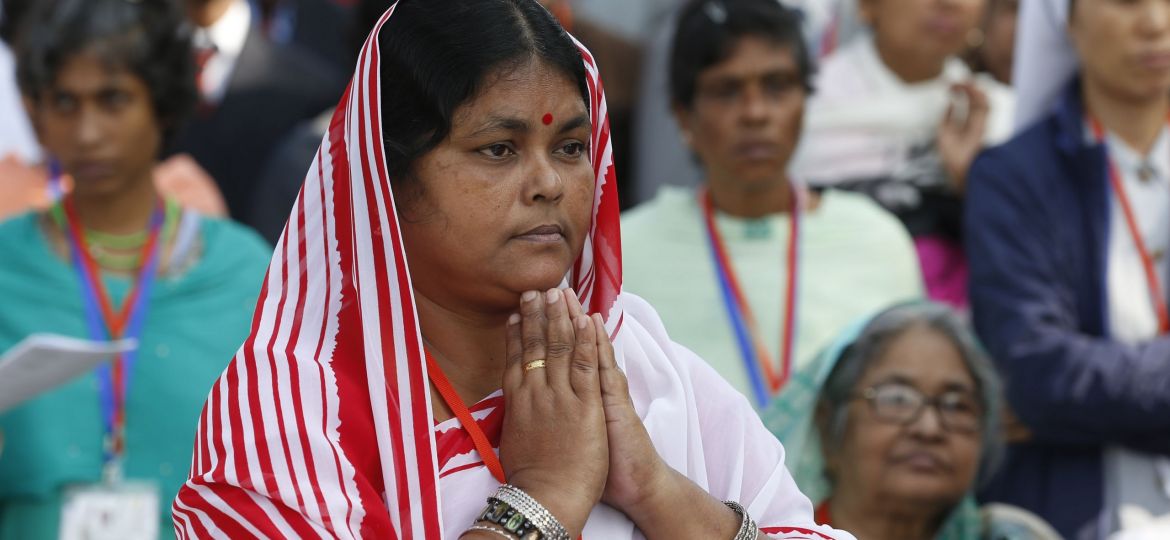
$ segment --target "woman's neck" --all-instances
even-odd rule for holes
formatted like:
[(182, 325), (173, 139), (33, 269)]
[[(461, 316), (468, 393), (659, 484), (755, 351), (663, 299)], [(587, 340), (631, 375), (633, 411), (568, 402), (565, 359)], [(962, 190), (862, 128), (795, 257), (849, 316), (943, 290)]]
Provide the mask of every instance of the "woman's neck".
[(882, 63), (904, 83), (909, 84), (919, 83), (935, 79), (942, 75), (946, 62), (946, 58), (929, 58), (911, 51), (903, 51), (895, 50), (891, 45), (884, 43), (879, 37), (875, 37), (874, 42), (877, 53)]
[(830, 512), (833, 527), (842, 530), (849, 530), (855, 537), (870, 540), (931, 540), (937, 535), (941, 522), (936, 511), (911, 504), (899, 509), (892, 509), (887, 505), (877, 504), (863, 505), (836, 498), (830, 501)]
[(1145, 99), (1135, 99), (1112, 92), (1104, 85), (1090, 77), (1082, 76), (1081, 80), (1087, 112), (1097, 119), (1105, 129), (1117, 136), (1129, 146), (1144, 156), (1149, 153), (1166, 123), (1170, 104), (1165, 95), (1160, 93)]
[(772, 214), (791, 211), (793, 203), (792, 191), (788, 179), (765, 186), (745, 186), (735, 180), (722, 180), (712, 178), (706, 183), (714, 207), (724, 213), (741, 218), (758, 218)]
[(109, 194), (92, 195), (80, 193), (76, 187), (70, 197), (82, 226), (87, 229), (110, 234), (129, 234), (139, 232), (148, 227), (151, 215), (158, 203), (159, 195), (149, 177), (124, 190)]
[(503, 374), (506, 364), (505, 331), (508, 312), (486, 314), (468, 310), (452, 309), (428, 297), (416, 289), (415, 294), (421, 330), (428, 349), (466, 406), (476, 403), (501, 387)]

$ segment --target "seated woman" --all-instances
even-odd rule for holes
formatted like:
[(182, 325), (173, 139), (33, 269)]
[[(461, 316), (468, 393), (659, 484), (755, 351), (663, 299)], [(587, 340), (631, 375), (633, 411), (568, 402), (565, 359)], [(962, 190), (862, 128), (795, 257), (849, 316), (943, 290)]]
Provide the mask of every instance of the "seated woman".
[(852, 531), (861, 539), (951, 540), (1059, 538), (1041, 521), (1017, 509), (985, 509), (981, 517), (972, 495), (977, 480), (992, 469), (1001, 451), (999, 428), (999, 382), (992, 366), (960, 319), (946, 307), (928, 302), (897, 305), (847, 331), (799, 376), (764, 415), (766, 423), (784, 443), (797, 485), (817, 503), (816, 521)]
[(606, 107), (595, 63), (535, 0), (401, 0), (381, 18), (363, 48), (352, 85), (337, 109), (270, 270), (253, 333), (213, 390), (202, 417), (190, 480), (174, 502), (176, 532), (182, 537), (285, 537), (501, 539), (757, 538), (762, 531), (780, 538), (853, 538), (813, 523), (812, 507), (783, 465), (783, 447), (762, 425), (748, 402), (695, 356), (669, 340), (652, 306), (621, 291), (620, 236)]
[(860, 14), (872, 30), (825, 59), (814, 85), (817, 91), (809, 103), (804, 140), (794, 163), (794, 175), (814, 186), (831, 186), (865, 193), (899, 218), (914, 239), (929, 297), (961, 308), (966, 306), (966, 264), (961, 247), (962, 202), (968, 166), (983, 147), (1006, 139), (1010, 134), (1014, 101), (1010, 90), (985, 74), (974, 75), (959, 57), (972, 35), (977, 37), (985, 0), (934, 2), (915, 0), (858, 0)]
[[(251, 311), (260, 288), (267, 249), (255, 234), (228, 222), (204, 218), (160, 196), (151, 177), (161, 146), (193, 102), (193, 70), (189, 44), (181, 32), (181, 15), (167, 2), (127, 2), (123, 0), (64, 0), (38, 3), (29, 18), (17, 62), (21, 86), (41, 145), (75, 181), (74, 192), (51, 210), (18, 215), (0, 225), (0, 352), (35, 333), (52, 333), (89, 339), (137, 338), (137, 349), (114, 363), (31, 400), (0, 416), (5, 445), (0, 460), (0, 539), (77, 538), (78, 529), (126, 520), (130, 529), (146, 536), (171, 522), (162, 502), (176, 494), (183, 481), (194, 437), (191, 427), (211, 385), (247, 332)], [(105, 537), (134, 538), (124, 529), (88, 529)], [(130, 514), (113, 511), (108, 503), (130, 509)]]

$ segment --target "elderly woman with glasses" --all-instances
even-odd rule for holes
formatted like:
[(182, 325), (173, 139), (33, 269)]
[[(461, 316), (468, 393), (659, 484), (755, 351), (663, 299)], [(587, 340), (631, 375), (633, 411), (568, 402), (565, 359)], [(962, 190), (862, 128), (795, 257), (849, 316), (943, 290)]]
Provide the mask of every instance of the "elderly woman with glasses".
[(765, 422), (784, 443), (797, 483), (817, 506), (816, 521), (853, 531), (860, 539), (917, 539), (974, 540), (992, 538), (1026, 539), (1055, 537), (1041, 521), (1015, 508), (978, 509), (971, 494), (979, 479), (994, 467), (1001, 450), (998, 409), (1000, 384), (993, 368), (962, 321), (950, 309), (938, 304), (922, 302), (894, 306), (849, 330), (797, 376), (765, 414)]

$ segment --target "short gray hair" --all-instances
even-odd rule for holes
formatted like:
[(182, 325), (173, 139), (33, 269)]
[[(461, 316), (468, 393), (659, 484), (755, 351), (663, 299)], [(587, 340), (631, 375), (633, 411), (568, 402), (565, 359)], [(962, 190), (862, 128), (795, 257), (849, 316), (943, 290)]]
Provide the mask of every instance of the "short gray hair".
[(848, 406), (855, 394), (855, 387), (875, 360), (881, 357), (894, 339), (910, 328), (921, 325), (939, 332), (952, 341), (975, 382), (984, 412), (981, 428), (982, 438), (978, 482), (985, 482), (997, 468), (1003, 453), (1003, 442), (1000, 429), (1001, 417), (1001, 382), (995, 368), (967, 325), (953, 310), (940, 304), (928, 302), (915, 302), (896, 305), (875, 316), (864, 328), (854, 342), (842, 350), (838, 360), (822, 389), (818, 402), (818, 413), (824, 412), (827, 425), (818, 425), (831, 448), (839, 447), (844, 437), (848, 419)]

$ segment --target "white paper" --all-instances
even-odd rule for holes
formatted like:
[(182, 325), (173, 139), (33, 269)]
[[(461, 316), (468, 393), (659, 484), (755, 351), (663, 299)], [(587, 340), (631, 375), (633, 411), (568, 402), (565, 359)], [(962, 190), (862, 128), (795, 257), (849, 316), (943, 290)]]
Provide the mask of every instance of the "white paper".
[(138, 344), (132, 339), (108, 342), (91, 341), (50, 334), (32, 334), (0, 356), (0, 413), (90, 371), (103, 362), (110, 360), (118, 354), (133, 350)]

